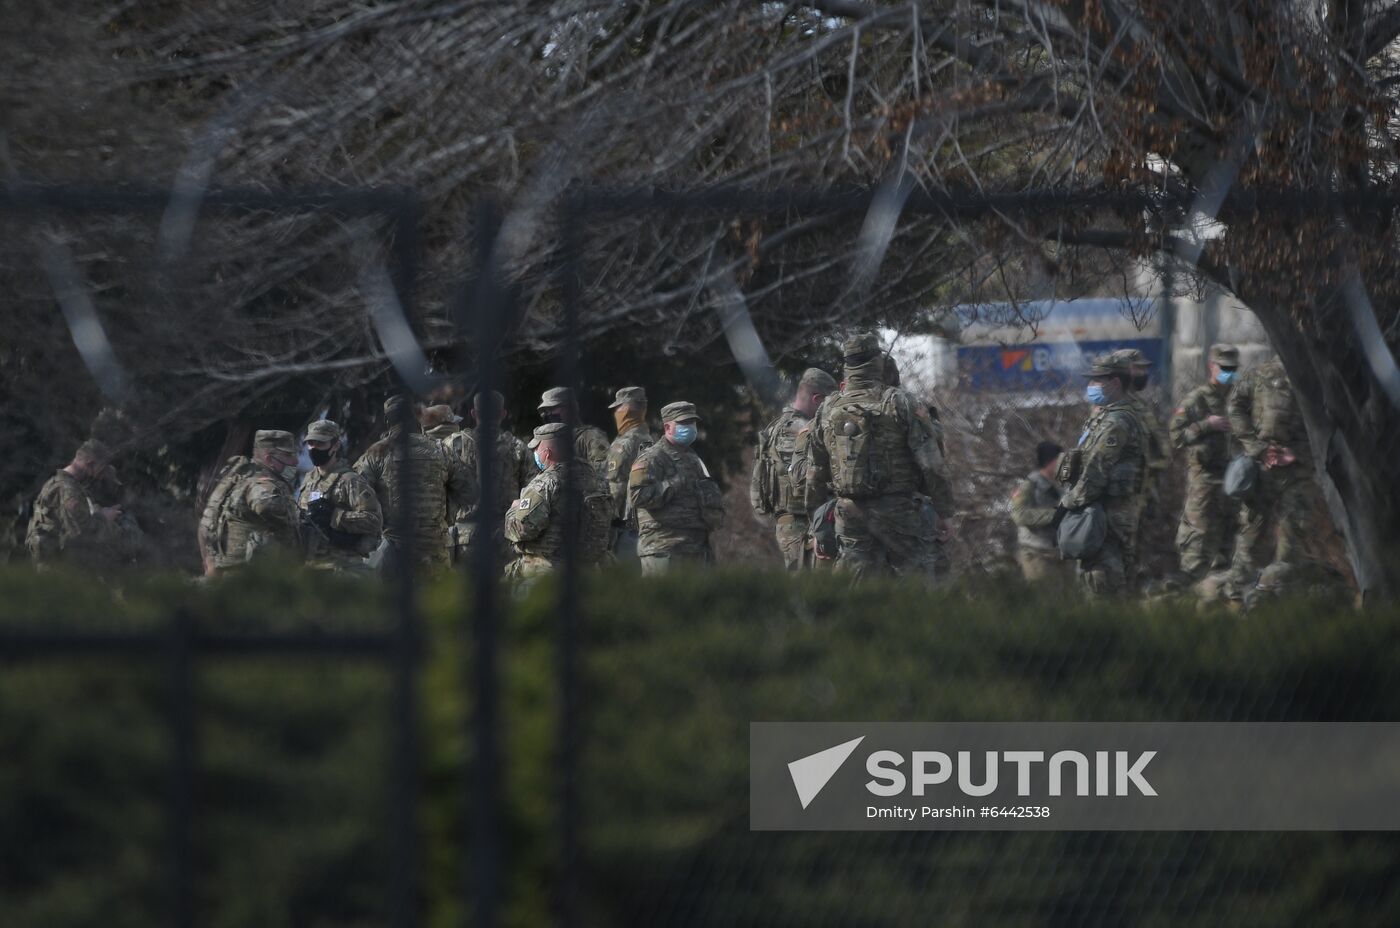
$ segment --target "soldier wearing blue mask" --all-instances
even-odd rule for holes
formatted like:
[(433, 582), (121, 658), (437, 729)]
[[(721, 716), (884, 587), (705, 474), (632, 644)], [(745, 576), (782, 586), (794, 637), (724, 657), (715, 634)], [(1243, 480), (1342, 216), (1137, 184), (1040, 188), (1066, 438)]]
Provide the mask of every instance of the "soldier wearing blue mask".
[(1147, 466), (1146, 438), (1142, 424), (1126, 397), (1132, 374), (1130, 364), (1124, 359), (1107, 356), (1095, 359), (1087, 371), (1086, 399), (1095, 407), (1077, 448), (1065, 456), (1060, 469), (1061, 480), (1069, 486), (1060, 506), (1071, 513), (1095, 506), (1103, 508), (1108, 533), (1099, 547), (1079, 558), (1079, 578), (1090, 597), (1119, 596), (1126, 590), (1125, 565), (1131, 562), (1139, 512), (1138, 499)]
[(1180, 572), (1194, 582), (1199, 582), (1211, 572), (1229, 568), (1229, 529), (1235, 518), (1236, 507), (1223, 491), (1224, 475), (1230, 460), (1230, 426), (1226, 403), (1239, 362), (1239, 351), (1233, 344), (1215, 344), (1209, 350), (1209, 380), (1186, 395), (1172, 415), (1169, 428), (1173, 446), (1184, 451), (1187, 457), (1188, 471), (1184, 506), (1176, 537)]
[(723, 501), (717, 484), (692, 446), (697, 437), (699, 418), (694, 404), (682, 401), (669, 404), (661, 410), (665, 437), (641, 451), (629, 472), (628, 489), (630, 509), (637, 514), (639, 533), (638, 551), (644, 574), (660, 573), (683, 564), (703, 564), (712, 561), (711, 534), (722, 525), (724, 517)]

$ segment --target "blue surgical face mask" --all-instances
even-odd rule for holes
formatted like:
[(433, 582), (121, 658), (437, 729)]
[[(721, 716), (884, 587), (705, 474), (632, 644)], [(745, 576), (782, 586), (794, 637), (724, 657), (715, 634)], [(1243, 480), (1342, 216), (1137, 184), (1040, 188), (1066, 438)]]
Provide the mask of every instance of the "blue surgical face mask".
[(1101, 384), (1091, 384), (1087, 387), (1085, 395), (1089, 403), (1096, 405), (1107, 405), (1107, 397)]
[(534, 461), (538, 469), (542, 471), (545, 470), (545, 465), (540, 456), (538, 450), (534, 450), (533, 455)]
[(675, 443), (681, 445), (689, 445), (696, 439), (697, 433), (697, 429), (695, 425), (691, 424), (678, 424), (674, 427), (672, 439)]
[(1222, 385), (1229, 385), (1234, 381), (1236, 372), (1233, 370), (1220, 370), (1217, 377), (1217, 382)]

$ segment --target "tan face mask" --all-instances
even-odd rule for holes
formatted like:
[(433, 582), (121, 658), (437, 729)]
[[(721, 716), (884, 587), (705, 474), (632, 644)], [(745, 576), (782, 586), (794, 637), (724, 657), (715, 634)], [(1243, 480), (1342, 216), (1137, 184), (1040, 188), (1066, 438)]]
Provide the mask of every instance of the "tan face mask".
[(635, 427), (645, 426), (645, 410), (630, 406), (623, 406), (614, 410), (614, 416), (617, 432), (621, 433)]

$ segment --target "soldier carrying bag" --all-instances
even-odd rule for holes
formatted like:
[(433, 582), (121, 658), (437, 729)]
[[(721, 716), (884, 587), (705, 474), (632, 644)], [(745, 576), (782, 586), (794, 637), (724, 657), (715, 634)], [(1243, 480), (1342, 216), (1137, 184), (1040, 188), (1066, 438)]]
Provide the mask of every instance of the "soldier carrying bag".
[(869, 401), (869, 394), (851, 393), (840, 395), (832, 405), (828, 419), (829, 438), (828, 445), (833, 489), (837, 496), (849, 499), (866, 499), (879, 496), (885, 488), (885, 479), (881, 472), (876, 436), (876, 424), (886, 397), (882, 396), (873, 406)]

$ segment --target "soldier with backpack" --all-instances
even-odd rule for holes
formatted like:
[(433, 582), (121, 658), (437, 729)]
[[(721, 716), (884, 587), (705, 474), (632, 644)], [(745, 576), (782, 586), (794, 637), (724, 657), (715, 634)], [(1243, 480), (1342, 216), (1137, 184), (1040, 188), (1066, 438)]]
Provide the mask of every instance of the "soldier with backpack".
[(517, 581), (527, 581), (556, 569), (564, 562), (569, 492), (579, 493), (577, 543), (578, 563), (587, 566), (597, 565), (605, 559), (611, 515), (610, 494), (601, 476), (585, 461), (573, 459), (573, 449), (563, 440), (566, 427), (563, 422), (551, 422), (537, 427), (528, 445), (538, 472), (507, 511), (504, 520), (504, 536), (513, 546), (516, 556), (506, 569), (507, 576)]
[(950, 534), (948, 522), (953, 506), (951, 486), (935, 427), (925, 406), (908, 393), (885, 382), (885, 356), (874, 333), (860, 333), (843, 344), (845, 383), (842, 392), (823, 401), (812, 422), (805, 491), (808, 508), (813, 510), (825, 497), (836, 497), (835, 523), (841, 549), (836, 568), (853, 571), (857, 579), (884, 572), (921, 577), (932, 584), (936, 571), (935, 541)]
[(824, 399), (837, 391), (836, 381), (827, 372), (810, 367), (801, 375), (793, 401), (759, 432), (750, 489), (751, 504), (756, 512), (775, 516), (775, 532), (786, 570), (797, 570), (812, 563), (808, 541), (808, 514), (803, 486), (795, 480), (792, 470), (801, 434)]
[(238, 567), (271, 551), (277, 557), (296, 557), (300, 551), (299, 514), (292, 492), (297, 476), (298, 446), (292, 433), (279, 430), (260, 430), (255, 433), (251, 457), (237, 456), (229, 459), (211, 491), (199, 524), (198, 539), (207, 577)]

